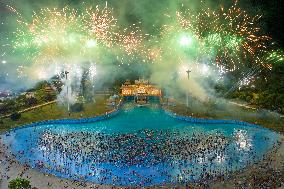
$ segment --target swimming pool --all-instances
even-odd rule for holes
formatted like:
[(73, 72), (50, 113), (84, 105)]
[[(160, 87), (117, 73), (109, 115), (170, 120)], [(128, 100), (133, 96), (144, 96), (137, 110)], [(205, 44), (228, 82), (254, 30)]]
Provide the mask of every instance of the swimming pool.
[(178, 119), (169, 115), (163, 110), (158, 107), (124, 107), (116, 115), (108, 119), (90, 123), (72, 124), (48, 124), (24, 127), (12, 131), (3, 136), (5, 142), (11, 145), (11, 150), (20, 162), (25, 163), (42, 172), (53, 174), (59, 177), (88, 181), (96, 183), (117, 185), (144, 186), (193, 182), (211, 178), (213, 176), (221, 175), (231, 171), (239, 170), (254, 162), (259, 161), (276, 142), (279, 136), (278, 134), (262, 127), (254, 125), (244, 125), (224, 123), (194, 123)]

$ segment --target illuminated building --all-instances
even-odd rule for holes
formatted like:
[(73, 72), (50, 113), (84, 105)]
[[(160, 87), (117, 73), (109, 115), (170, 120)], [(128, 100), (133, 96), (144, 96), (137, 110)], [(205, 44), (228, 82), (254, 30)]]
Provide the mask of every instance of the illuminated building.
[(131, 84), (129, 80), (125, 80), (127, 81), (122, 85), (121, 90), (121, 95), (124, 96), (154, 96), (161, 97), (162, 95), (162, 93), (160, 89), (153, 85), (149, 84), (150, 83), (146, 80), (138, 79), (140, 80), (135, 80), (135, 84)]

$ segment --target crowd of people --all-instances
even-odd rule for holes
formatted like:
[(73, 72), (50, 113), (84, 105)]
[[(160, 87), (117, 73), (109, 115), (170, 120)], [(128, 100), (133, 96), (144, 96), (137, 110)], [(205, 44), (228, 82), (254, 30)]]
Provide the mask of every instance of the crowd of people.
[[(43, 158), (33, 159), (26, 159), (24, 163), (24, 170), (18, 175), (21, 176), (31, 166), (45, 172), (47, 172), (81, 181), (93, 181), (100, 184), (133, 185), (137, 185), (174, 184), (178, 184), (191, 183), (196, 186), (200, 183), (205, 183), (209, 180), (228, 178), (239, 167), (234, 167), (239, 159), (233, 155), (230, 157), (226, 156), (226, 151), (231, 143), (239, 144), (234, 148), (239, 148), (241, 144), (237, 142), (241, 136), (237, 133), (234, 138), (229, 138), (218, 132), (212, 132), (211, 134), (200, 132), (192, 133), (184, 132), (177, 130), (141, 130), (135, 133), (124, 133), (108, 134), (96, 132), (66, 132), (62, 133), (49, 130), (45, 130), (38, 139), (35, 145), (39, 150), (30, 149), (30, 153), (35, 153)], [(1, 179), (9, 179), (9, 164), (15, 163), (15, 160), (29, 152), (19, 151), (17, 154), (7, 157), (8, 162), (0, 161), (1, 164), (6, 163), (5, 169), (1, 174)], [(257, 157), (250, 149), (249, 157), (253, 159)], [(283, 172), (276, 171), (272, 170), (275, 175), (283, 175)], [(6, 147), (0, 151), (9, 150), (8, 146), (4, 146)], [(251, 179), (257, 180), (257, 176), (251, 176)], [(242, 167), (250, 166), (251, 161)], [(233, 185), (247, 184), (237, 182)], [(269, 138), (264, 138), (264, 140), (269, 140)], [(277, 149), (275, 145), (273, 149)]]
[[(225, 137), (221, 132), (213, 132), (210, 134), (202, 132), (198, 132), (194, 133), (185, 131), (173, 130), (141, 130), (134, 133), (116, 133), (108, 134), (97, 132), (55, 132), (51, 130), (45, 130), (38, 139), (37, 144), (37, 157), (42, 155), (42, 160), (36, 159), (32, 163), (35, 167), (46, 172), (53, 173), (65, 177), (71, 177), (77, 180), (89, 180), (104, 184), (120, 184), (127, 185), (135, 184), (150, 185), (163, 183), (180, 183), (204, 180), (233, 171), (245, 165), (239, 165), (239, 156), (231, 157), (227, 156), (227, 147), (234, 140), (238, 140), (238, 138), (231, 138)], [(250, 155), (255, 158), (253, 150)], [(152, 170), (148, 172), (144, 170)]]
[(181, 133), (178, 131), (164, 131), (142, 130), (136, 133), (124, 134), (109, 134), (86, 132), (72, 132), (64, 134), (52, 132), (48, 130), (44, 132), (39, 140), (39, 146), (49, 154), (58, 154), (63, 157), (68, 157), (71, 159), (84, 158), (83, 161), (87, 160), (91, 160), (95, 163), (114, 163), (118, 166), (124, 166), (139, 165), (148, 167), (157, 164), (170, 162), (174, 160), (188, 160), (188, 161), (198, 155), (202, 156), (209, 151), (213, 151), (217, 154), (222, 152), (229, 141), (222, 135), (217, 133), (213, 135), (207, 135), (203, 133), (194, 133), (189, 135), (189, 133)]

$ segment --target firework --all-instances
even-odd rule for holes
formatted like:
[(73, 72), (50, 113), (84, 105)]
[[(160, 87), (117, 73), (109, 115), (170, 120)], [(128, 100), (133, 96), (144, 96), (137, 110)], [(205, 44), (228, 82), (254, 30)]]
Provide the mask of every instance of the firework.
[(16, 33), (16, 37), (13, 42), (15, 50), (20, 50), (24, 55), (33, 60), (41, 62), (53, 62), (59, 59), (73, 59), (78, 56), (87, 57), (86, 59), (92, 59), (95, 57), (105, 56), (105, 52), (109, 50), (116, 54), (117, 58), (120, 62), (130, 62), (137, 58), (141, 59), (144, 62), (161, 62), (171, 56), (176, 60), (190, 59), (196, 62), (205, 58), (219, 67), (225, 66), (227, 70), (234, 70), (242, 65), (251, 67), (256, 64), (260, 64), (265, 67), (272, 67), (266, 62), (271, 62), (272, 58), (262, 59), (263, 55), (268, 53), (266, 45), (270, 38), (260, 34), (261, 30), (257, 23), (262, 16), (258, 15), (252, 17), (238, 7), (236, 1), (230, 8), (226, 9), (222, 7), (218, 10), (204, 9), (195, 14), (188, 10), (185, 12), (176, 12), (175, 20), (176, 24), (166, 25), (160, 36), (153, 37), (148, 34), (143, 34), (142, 30), (135, 24), (125, 29), (120, 32), (117, 24), (117, 20), (112, 14), (112, 9), (108, 8), (107, 3), (101, 10), (99, 6), (83, 8), (79, 10), (66, 7), (62, 9), (56, 8), (53, 9), (45, 8), (33, 13), (31, 21), (27, 21), (17, 10), (11, 7), (10, 8), (18, 17), (18, 21), (19, 26)]
[(97, 45), (110, 47), (113, 42), (112, 38), (114, 35), (112, 30), (116, 24), (116, 19), (111, 15), (111, 11), (106, 6), (101, 11), (98, 6), (94, 9), (91, 7), (87, 8), (79, 14), (78, 10), (65, 7), (62, 9), (55, 8), (53, 9), (45, 8), (33, 14), (31, 21), (26, 21), (15, 9), (11, 9), (19, 15), (17, 21), (19, 26), (15, 34), (16, 38), (13, 42), (15, 49), (20, 51), (30, 59), (43, 62), (48, 62), (53, 60), (76, 56), (84, 56), (87, 54), (93, 54), (94, 49)]
[(124, 29), (120, 35), (119, 33), (118, 40), (118, 46), (120, 51), (118, 54), (117, 58), (121, 63), (122, 64), (126, 63), (128, 65), (135, 60), (143, 61), (141, 62), (145, 62), (147, 61), (150, 54), (148, 54), (149, 50), (146, 45), (145, 41), (149, 39), (150, 34), (144, 34), (140, 28), (135, 24), (133, 24), (133, 25), (129, 27)]
[[(142, 43), (145, 38), (145, 36), (144, 36), (138, 26), (137, 28), (134, 23), (133, 27), (128, 28), (124, 29), (124, 31), (122, 35), (120, 35), (120, 39), (119, 39), (122, 49), (124, 50), (126, 54), (130, 56), (138, 52), (139, 48), (143, 47), (142, 46)], [(129, 31), (130, 30), (132, 31)]]
[(85, 29), (87, 30), (89, 34), (95, 38), (96, 40), (105, 45), (108, 47), (110, 47), (116, 42), (116, 38), (119, 34), (114, 31), (117, 29), (116, 23), (117, 25), (117, 19), (113, 16), (112, 15), (112, 10), (108, 8), (106, 3), (106, 5), (101, 11), (97, 5), (95, 9), (93, 7), (87, 8), (84, 14), (83, 15), (83, 21)]
[(17, 72), (17, 77), (20, 78), (27, 77), (26, 73), (26, 69), (28, 69), (23, 65), (19, 65), (16, 70)]
[(258, 27), (258, 23), (261, 16), (257, 15), (252, 17), (238, 7), (236, 1), (229, 9), (225, 9), (222, 7), (216, 11), (209, 9), (204, 9), (197, 14), (193, 14), (190, 10), (185, 11), (187, 13), (177, 12), (176, 16), (178, 23), (178, 27), (167, 26), (168, 31), (175, 29), (174, 33), (186, 33), (192, 37), (187, 37), (183, 36), (180, 41), (180, 46), (189, 46), (195, 43), (196, 56), (206, 56), (211, 58), (212, 62), (223, 65), (229, 68), (238, 67), (242, 64), (246, 66), (257, 63), (267, 66), (265, 63), (256, 61), (267, 49), (266, 45), (270, 38), (270, 37), (260, 34), (260, 27)]
[(14, 42), (14, 48), (23, 51), (24, 55), (28, 54), (30, 58), (38, 58), (44, 56), (57, 57), (67, 49), (73, 41), (71, 35), (72, 31), (80, 30), (80, 28), (73, 28), (76, 26), (76, 12), (67, 8), (61, 10), (55, 9), (43, 9), (38, 13), (34, 12), (31, 22), (27, 22), (21, 17), (17, 21), (19, 25), (17, 29), (16, 35), (16, 39)]
[(147, 61), (149, 61), (153, 63), (154, 63), (161, 60), (162, 58), (162, 48), (158, 47), (152, 47), (154, 48), (150, 48), (146, 50), (146, 54), (147, 53), (145, 56), (147, 57)]
[(284, 61), (284, 54), (282, 50), (280, 49), (275, 49), (277, 50), (272, 50), (266, 53), (268, 54), (264, 55), (266, 56), (265, 61), (266, 59), (266, 62), (271, 64), (271, 63), (275, 64), (273, 63), (283, 63)]

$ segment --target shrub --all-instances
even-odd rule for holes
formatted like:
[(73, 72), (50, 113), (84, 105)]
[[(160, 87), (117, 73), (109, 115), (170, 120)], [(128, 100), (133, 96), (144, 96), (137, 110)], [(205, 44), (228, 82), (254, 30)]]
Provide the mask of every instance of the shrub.
[(244, 97), (246, 98), (246, 102), (249, 102), (250, 103), (252, 99), (252, 98), (253, 97), (249, 96)]
[(34, 187), (31, 187), (30, 182), (29, 180), (24, 179), (20, 178), (16, 178), (16, 179), (10, 181), (8, 185), (8, 189), (38, 189)]
[(72, 105), (71, 106), (70, 108), (72, 112), (79, 112), (83, 111), (84, 108), (82, 103), (76, 103)]
[(12, 114), (11, 114), (10, 118), (12, 119), (10, 120), (16, 121), (20, 119), (21, 118), (21, 114), (17, 112)]

